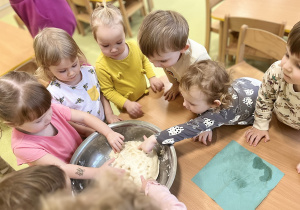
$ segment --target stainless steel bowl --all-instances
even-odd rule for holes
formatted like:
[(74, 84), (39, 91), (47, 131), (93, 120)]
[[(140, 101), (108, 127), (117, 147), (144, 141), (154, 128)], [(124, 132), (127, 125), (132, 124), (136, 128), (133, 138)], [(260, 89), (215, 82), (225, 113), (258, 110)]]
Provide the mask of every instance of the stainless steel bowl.
[[(109, 159), (109, 155), (112, 149), (105, 137), (101, 134), (95, 132), (85, 139), (82, 143), (77, 149), (73, 155), (70, 163), (82, 166), (89, 167), (99, 167), (103, 164)], [(177, 166), (177, 158), (174, 146), (162, 146), (157, 144), (154, 149), (155, 149), (158, 155), (160, 163), (158, 179), (156, 180), (160, 183), (167, 186), (170, 189), (175, 178)], [(149, 123), (143, 121), (133, 120), (126, 121), (122, 121), (109, 125), (113, 130), (125, 136), (125, 141), (143, 141), (143, 136), (145, 135), (148, 137), (156, 133), (161, 131), (159, 128)], [(82, 191), (88, 185), (90, 180), (78, 180), (72, 180), (72, 189), (74, 193), (78, 193)]]

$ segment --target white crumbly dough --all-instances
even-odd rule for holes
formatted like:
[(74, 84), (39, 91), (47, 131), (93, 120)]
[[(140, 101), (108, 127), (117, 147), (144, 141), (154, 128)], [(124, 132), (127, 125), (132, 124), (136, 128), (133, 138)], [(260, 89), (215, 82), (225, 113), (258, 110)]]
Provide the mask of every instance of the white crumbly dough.
[(141, 185), (141, 181), (140, 176), (143, 175), (145, 179), (152, 179), (156, 180), (159, 172), (159, 162), (157, 154), (154, 150), (148, 154), (144, 153), (143, 151), (138, 149), (138, 146), (142, 143), (138, 141), (129, 141), (125, 143), (125, 148), (119, 153), (114, 153), (113, 151), (109, 154), (110, 158), (115, 158), (115, 160), (112, 164), (113, 167), (118, 168), (124, 169), (126, 172), (126, 176), (131, 179), (140, 187)]

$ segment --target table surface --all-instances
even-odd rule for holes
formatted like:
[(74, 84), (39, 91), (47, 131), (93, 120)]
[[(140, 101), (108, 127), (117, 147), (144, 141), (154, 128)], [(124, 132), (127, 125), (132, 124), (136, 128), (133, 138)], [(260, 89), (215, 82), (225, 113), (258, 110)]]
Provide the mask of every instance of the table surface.
[(299, 10), (300, 6), (300, 0), (224, 0), (213, 10), (212, 14), (212, 18), (223, 21), (226, 14), (233, 16), (237, 16), (251, 18), (259, 19), (269, 21), (281, 23), (286, 22), (286, 32), (289, 33), (292, 28), (300, 19), (300, 14)]
[(1, 76), (21, 65), (34, 57), (33, 39), (28, 31), (8, 24), (0, 21), (0, 26), (1, 30), (0, 37), (0, 58), (1, 56), (0, 65), (0, 76)]
[[(275, 166), (285, 174), (279, 183), (269, 194), (258, 207), (257, 209), (300, 209), (300, 175), (296, 172), (295, 168), (300, 159), (300, 131), (295, 130), (283, 124), (273, 117), (270, 126), (270, 135), (271, 141), (267, 143), (262, 142), (256, 147), (249, 146), (244, 139), (244, 133), (250, 126), (224, 126), (217, 128), (213, 131), (213, 140), (210, 146), (206, 146), (198, 142), (193, 142), (190, 138), (174, 144), (178, 161), (176, 177), (170, 191), (181, 201), (184, 202), (189, 210), (202, 210), (223, 209), (215, 202), (195, 184), (191, 180), (207, 163), (231, 141), (234, 140), (247, 149)], [(164, 100), (163, 92), (154, 94), (150, 89), (149, 95), (145, 96), (138, 101), (142, 106), (142, 108), (145, 113), (143, 117), (136, 119), (151, 123), (162, 129), (166, 129), (175, 125), (183, 123), (197, 116), (186, 109), (182, 106), (183, 100), (181, 96), (170, 102)], [(162, 79), (165, 84), (165, 90), (169, 90), (170, 84), (165, 76)], [(127, 120), (131, 119), (127, 113), (121, 113), (120, 116), (123, 120)]]

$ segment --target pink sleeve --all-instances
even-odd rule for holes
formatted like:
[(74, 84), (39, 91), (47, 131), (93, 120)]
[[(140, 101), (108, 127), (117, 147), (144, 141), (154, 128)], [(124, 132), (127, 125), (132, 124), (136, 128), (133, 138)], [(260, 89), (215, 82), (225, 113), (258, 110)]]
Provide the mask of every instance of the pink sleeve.
[(148, 181), (145, 190), (145, 195), (147, 195), (156, 201), (156, 202), (162, 210), (185, 210), (187, 209), (184, 203), (180, 202), (173, 194), (171, 194), (167, 187), (163, 185), (161, 185), (155, 181)]
[(59, 104), (52, 103), (51, 106), (53, 110), (53, 112), (57, 112), (55, 113), (61, 116), (67, 120), (65, 121), (70, 121), (71, 119), (71, 109), (69, 107)]

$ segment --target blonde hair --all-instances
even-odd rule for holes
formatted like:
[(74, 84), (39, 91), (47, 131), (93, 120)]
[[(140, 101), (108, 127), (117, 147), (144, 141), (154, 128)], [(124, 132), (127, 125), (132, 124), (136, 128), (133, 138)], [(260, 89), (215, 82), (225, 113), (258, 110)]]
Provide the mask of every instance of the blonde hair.
[(123, 27), (124, 33), (126, 34), (125, 26), (124, 24), (122, 15), (119, 9), (113, 5), (111, 4), (106, 4), (106, 2), (104, 0), (102, 4), (98, 4), (98, 6), (93, 12), (91, 18), (91, 26), (93, 35), (95, 40), (97, 41), (97, 37), (96, 35), (99, 28), (99, 27), (104, 26), (108, 26), (110, 27), (114, 25), (121, 24)]
[(180, 86), (181, 90), (185, 91), (189, 91), (192, 86), (198, 87), (200, 91), (204, 93), (207, 97), (207, 103), (214, 104), (214, 100), (220, 100), (221, 105), (218, 109), (228, 108), (232, 102), (232, 97), (230, 93), (231, 81), (230, 76), (227, 72), (225, 68), (215, 61), (209, 60), (202, 60), (204, 61), (199, 61), (191, 65), (181, 78)]
[(72, 37), (65, 31), (61, 29), (57, 28), (45, 28), (37, 34), (34, 39), (34, 43), (33, 43), (37, 64), (39, 67), (36, 72), (36, 75), (41, 79), (49, 81), (54, 79), (54, 76), (49, 69), (50, 66), (55, 66), (59, 65), (62, 59), (69, 59), (73, 61), (78, 57), (81, 65), (86, 62), (86, 58)]
[(49, 110), (51, 105), (51, 101), (52, 97), (48, 90), (41, 84), (37, 81), (35, 77), (25, 72), (10, 72), (0, 78), (0, 119), (4, 121), (7, 125), (12, 126), (18, 126), (22, 125), (26, 122), (31, 122), (36, 119), (40, 117)]
[(189, 27), (187, 22), (185, 18), (179, 13), (174, 11), (166, 10), (158, 10), (150, 13), (146, 16), (141, 25), (139, 29), (138, 36), (138, 40), (140, 48), (144, 55), (148, 57), (155, 54), (165, 53), (168, 51), (179, 51), (183, 49), (186, 45), (188, 39), (189, 31)]
[(119, 177), (114, 174), (106, 173), (101, 176), (101, 179), (96, 180), (96, 181), (82, 192), (74, 197), (67, 195), (63, 193), (58, 193), (42, 198), (42, 204), (43, 210), (91, 210), (97, 209), (98, 210), (157, 210), (159, 209), (153, 202), (150, 198), (140, 193), (136, 186), (131, 180)]
[(289, 46), (291, 54), (296, 54), (299, 58), (300, 54), (300, 21), (296, 23), (291, 30), (288, 36), (287, 45)]
[(38, 210), (40, 209), (40, 204), (39, 200), (40, 196), (55, 192), (56, 191), (65, 189), (67, 185), (66, 182), (66, 176), (63, 170), (57, 166), (51, 165), (46, 165), (44, 166), (31, 166), (27, 168), (17, 171), (12, 172), (4, 176), (0, 181), (0, 209), (5, 210), (19, 210), (23, 209)]

